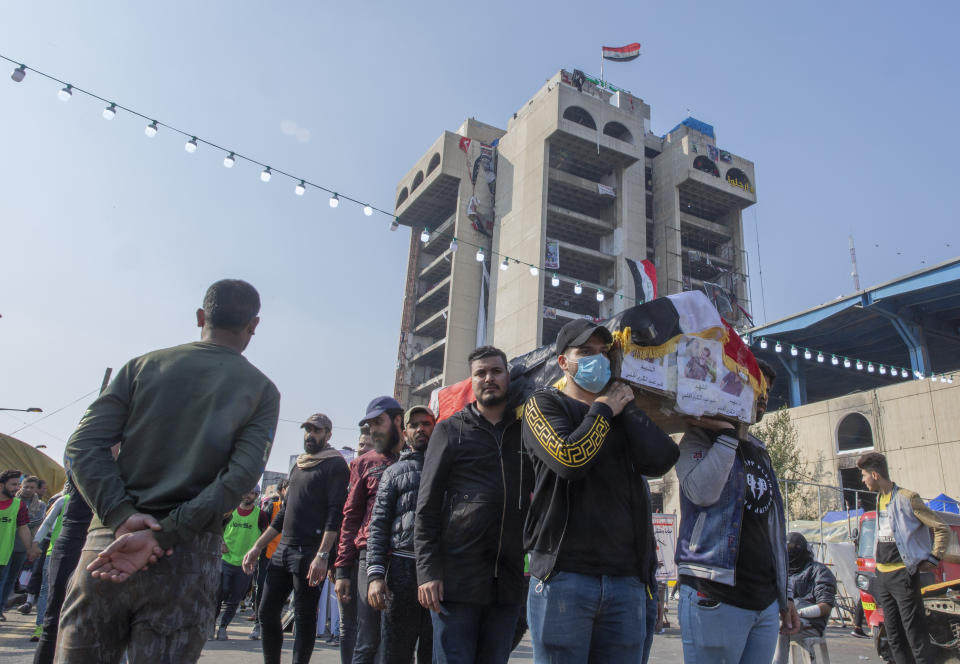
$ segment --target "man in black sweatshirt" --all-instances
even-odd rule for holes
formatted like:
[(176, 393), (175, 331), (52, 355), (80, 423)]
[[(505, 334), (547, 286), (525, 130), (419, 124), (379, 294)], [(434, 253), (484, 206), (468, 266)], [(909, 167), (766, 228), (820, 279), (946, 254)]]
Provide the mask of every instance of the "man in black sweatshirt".
[(419, 602), (432, 611), (434, 664), (507, 664), (524, 597), (522, 530), (532, 483), (532, 471), (522, 450), (519, 423), (506, 401), (509, 378), (505, 353), (486, 345), (473, 351), (468, 358), (475, 401), (436, 425), (427, 447), (417, 502), (414, 539)]
[(660, 477), (674, 465), (679, 453), (676, 444), (635, 405), (632, 389), (623, 382), (612, 382), (608, 357), (613, 337), (607, 329), (583, 318), (564, 325), (556, 341), (559, 365), (566, 378), (564, 389), (549, 388), (536, 391), (525, 404), (523, 420), (523, 444), (532, 457), (536, 477), (532, 504), (525, 525), (525, 545), (531, 556), (528, 617), (536, 662), (641, 662), (643, 653), (646, 601), (656, 584), (651, 575), (651, 508), (642, 475)]
[(286, 500), (271, 524), (244, 557), (242, 566), (245, 574), (252, 574), (262, 551), (280, 533), (280, 543), (270, 559), (258, 613), (262, 631), (264, 664), (280, 664), (283, 638), (281, 611), (290, 593), (294, 591), (295, 630), (292, 660), (294, 664), (308, 664), (315, 645), (318, 608), (322, 581), (326, 576), (332, 550), (339, 532), (349, 476), (346, 462), (340, 452), (328, 445), (333, 425), (326, 415), (317, 412), (303, 423), (305, 453), (298, 456), (296, 463), (290, 474)]

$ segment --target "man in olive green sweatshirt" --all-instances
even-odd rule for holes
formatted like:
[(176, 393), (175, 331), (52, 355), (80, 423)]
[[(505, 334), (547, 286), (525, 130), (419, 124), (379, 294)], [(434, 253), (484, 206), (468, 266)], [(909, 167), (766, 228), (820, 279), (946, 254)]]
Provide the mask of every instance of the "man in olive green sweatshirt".
[[(195, 662), (213, 625), (219, 575), (222, 519), (257, 482), (265, 467), (278, 421), (280, 394), (272, 382), (241, 355), (259, 325), (260, 296), (249, 283), (225, 279), (210, 286), (196, 317), (202, 340), (149, 353), (127, 363), (100, 397), (88, 409), (66, 447), (75, 483), (95, 512), (81, 559), (64, 603), (57, 654), (61, 664), (119, 662), (125, 650), (132, 662)], [(114, 461), (110, 448), (118, 443), (120, 448)]]

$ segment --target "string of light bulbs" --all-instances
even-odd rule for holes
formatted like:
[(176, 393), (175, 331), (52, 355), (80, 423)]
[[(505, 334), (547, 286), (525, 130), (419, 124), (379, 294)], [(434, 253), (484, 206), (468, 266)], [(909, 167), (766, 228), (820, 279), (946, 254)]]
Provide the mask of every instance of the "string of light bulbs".
[(808, 361), (814, 361), (819, 364), (824, 364), (829, 360), (831, 366), (860, 371), (866, 371), (866, 373), (905, 379), (913, 378), (919, 380), (928, 379), (932, 382), (953, 383), (953, 373), (939, 374), (933, 372), (929, 375), (890, 364), (876, 363), (846, 356), (842, 354), (830, 353), (793, 344), (787, 344), (775, 339), (765, 337), (753, 338), (749, 335), (742, 335), (744, 342), (749, 346), (756, 345), (762, 350), (767, 350), (772, 345), (775, 353), (787, 353), (792, 357), (802, 357)]
[[(57, 97), (64, 102), (70, 101), (76, 93), (98, 100), (106, 105), (102, 112), (102, 117), (109, 121), (114, 119), (120, 111), (142, 119), (147, 122), (143, 133), (149, 138), (153, 138), (163, 129), (186, 137), (184, 148), (188, 154), (196, 153), (202, 145), (224, 153), (223, 166), (228, 169), (233, 167), (239, 159), (261, 168), (260, 177), (261, 182), (270, 182), (275, 175), (285, 177), (294, 182), (294, 193), (302, 197), (310, 187), (330, 194), (329, 201), (330, 208), (338, 208), (341, 201), (348, 201), (361, 207), (364, 215), (370, 217), (376, 212), (391, 218), (390, 231), (396, 231), (400, 226), (399, 218), (391, 212), (363, 201), (357, 197), (346, 195), (333, 188), (322, 185), (226, 147), (191, 132), (158, 120), (153, 116), (138, 111), (15, 60), (0, 53), (0, 58), (16, 66), (9, 77), (16, 83), (23, 82), (28, 71), (63, 86), (57, 91)], [(451, 233), (433, 234), (428, 226), (421, 230), (420, 240), (425, 244), (431, 240), (450, 238), (449, 249), (454, 253), (461, 243), (476, 248), (476, 261), (483, 262), (489, 252), (492, 264), (495, 258), (500, 270), (507, 270), (512, 263), (526, 267), (534, 277), (552, 272), (551, 285), (558, 288), (561, 280), (559, 274), (540, 265), (521, 260), (456, 236)], [(565, 278), (574, 282), (573, 292), (577, 295), (582, 294), (586, 284), (581, 280)], [(608, 294), (601, 286), (590, 286), (596, 290), (596, 301), (603, 302)], [(633, 298), (618, 291), (613, 294), (620, 299), (640, 303), (643, 299)]]

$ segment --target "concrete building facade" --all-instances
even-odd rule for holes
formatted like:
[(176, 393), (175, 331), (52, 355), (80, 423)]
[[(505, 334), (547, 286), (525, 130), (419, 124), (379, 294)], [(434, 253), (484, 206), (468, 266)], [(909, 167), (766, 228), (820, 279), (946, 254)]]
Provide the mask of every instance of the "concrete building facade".
[[(650, 132), (651, 108), (640, 98), (577, 72), (559, 71), (508, 120), (506, 131), (468, 119), (456, 133), (445, 132), (397, 185), (396, 223), (413, 228), (395, 391), (402, 403), (425, 402), (433, 389), (467, 377), (466, 354), (479, 343), (493, 343), (513, 357), (554, 341), (562, 324), (582, 316), (603, 319), (642, 300), (630, 261), (651, 260), (656, 267), (660, 296), (702, 287), (729, 304), (727, 319), (745, 326), (750, 308), (741, 211), (756, 202), (754, 164), (717, 146), (713, 126), (689, 118), (661, 137)], [(450, 249), (452, 237), (459, 239), (460, 251)], [(477, 260), (476, 247), (484, 248), (483, 261)]]

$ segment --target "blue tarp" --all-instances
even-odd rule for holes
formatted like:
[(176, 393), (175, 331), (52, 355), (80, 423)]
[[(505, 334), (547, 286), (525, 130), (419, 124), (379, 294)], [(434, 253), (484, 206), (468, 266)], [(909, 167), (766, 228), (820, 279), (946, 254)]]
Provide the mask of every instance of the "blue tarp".
[(927, 506), (934, 511), (947, 512), (958, 514), (960, 514), (960, 505), (957, 500), (950, 497), (942, 493), (941, 494), (927, 502)]
[(848, 519), (848, 518), (857, 519), (862, 515), (864, 510), (861, 508), (856, 510), (842, 511), (829, 511), (824, 514), (822, 521), (826, 523), (832, 523)]
[(712, 138), (715, 138), (713, 126), (692, 117), (688, 117), (667, 133), (671, 133), (680, 127), (683, 126), (696, 130), (703, 134)]

